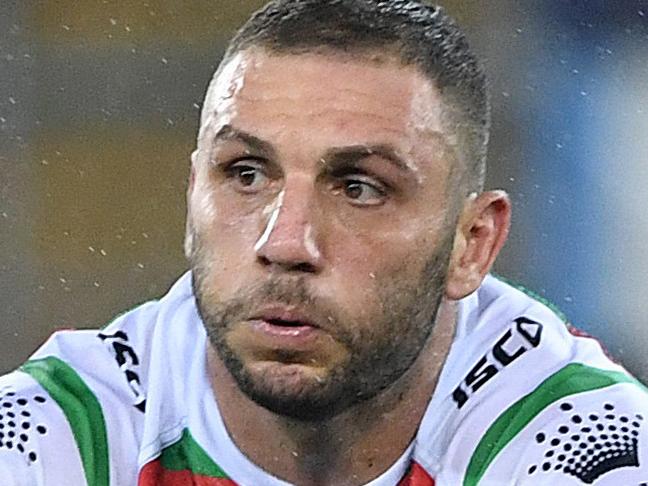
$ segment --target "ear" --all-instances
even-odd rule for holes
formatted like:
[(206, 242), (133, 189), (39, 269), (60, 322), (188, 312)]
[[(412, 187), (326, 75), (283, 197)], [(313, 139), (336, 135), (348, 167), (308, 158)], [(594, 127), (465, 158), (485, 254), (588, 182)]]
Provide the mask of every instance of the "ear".
[(194, 233), (191, 218), (191, 195), (195, 187), (196, 171), (196, 164), (198, 153), (198, 148), (191, 154), (191, 165), (186, 198), (187, 209), (184, 248), (185, 256), (189, 259), (193, 253), (194, 245)]
[(197, 149), (192, 152), (191, 157), (191, 163), (189, 180), (188, 189), (188, 195), (190, 195), (193, 190), (195, 182), (198, 153), (200, 151)]
[(508, 195), (503, 191), (488, 191), (477, 196), (473, 194), (466, 202), (460, 216), (456, 231), (454, 243), (450, 261), (446, 291), (446, 298), (453, 300), (458, 300), (465, 297), (477, 289), (492, 266), (507, 238), (510, 226), (511, 210), (511, 204)]

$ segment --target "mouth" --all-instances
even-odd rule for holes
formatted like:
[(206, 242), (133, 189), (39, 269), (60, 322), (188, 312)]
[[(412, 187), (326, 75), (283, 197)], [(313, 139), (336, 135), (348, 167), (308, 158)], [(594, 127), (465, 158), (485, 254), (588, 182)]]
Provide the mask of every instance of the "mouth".
[(305, 327), (318, 328), (320, 327), (313, 318), (309, 316), (304, 312), (292, 306), (272, 306), (264, 309), (255, 317), (252, 319), (263, 321), (273, 326), (290, 328)]
[(291, 320), (287, 320), (271, 318), (272, 319), (262, 319), (266, 322), (274, 326), (287, 327), (291, 328), (300, 327), (314, 327), (307, 323), (301, 321)]
[(314, 337), (321, 328), (309, 315), (293, 307), (273, 306), (274, 307), (264, 309), (251, 319), (256, 330), (269, 337), (288, 339), (294, 340)]

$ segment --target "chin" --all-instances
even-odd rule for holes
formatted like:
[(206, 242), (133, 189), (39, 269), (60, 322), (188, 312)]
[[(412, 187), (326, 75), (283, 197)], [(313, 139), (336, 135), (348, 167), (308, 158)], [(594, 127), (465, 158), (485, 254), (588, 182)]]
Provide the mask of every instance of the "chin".
[(226, 365), (234, 377), (242, 391), (253, 401), (264, 408), (278, 415), (295, 420), (313, 422), (326, 420), (336, 415), (349, 406), (348, 394), (340, 387), (336, 385), (336, 380), (332, 379), (332, 374), (321, 368), (315, 368), (301, 364), (288, 364), (277, 362), (258, 362), (246, 365), (236, 365), (231, 369), (226, 359)]

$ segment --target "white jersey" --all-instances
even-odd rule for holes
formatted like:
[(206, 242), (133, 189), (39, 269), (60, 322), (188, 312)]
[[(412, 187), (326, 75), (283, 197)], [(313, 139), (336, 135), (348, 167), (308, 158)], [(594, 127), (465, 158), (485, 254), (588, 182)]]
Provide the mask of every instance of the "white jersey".
[[(431, 486), (554, 485), (639, 486), (648, 484), (648, 398), (647, 389), (606, 357), (595, 339), (574, 335), (559, 317), (545, 305), (489, 275), (478, 291), (460, 302), (456, 336), (414, 441), (397, 463), (370, 484), (374, 486)], [(259, 468), (239, 450), (227, 432), (206, 374), (206, 335), (196, 309), (190, 274), (184, 275), (160, 301), (149, 302), (121, 316), (102, 331), (65, 331), (56, 333), (23, 367), (0, 379), (0, 486), (284, 486), (288, 484)]]

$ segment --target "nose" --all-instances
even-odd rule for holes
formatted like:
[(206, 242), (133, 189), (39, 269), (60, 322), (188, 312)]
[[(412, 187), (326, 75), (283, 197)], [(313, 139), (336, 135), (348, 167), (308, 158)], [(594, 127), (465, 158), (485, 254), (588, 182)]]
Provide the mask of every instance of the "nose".
[(321, 270), (323, 257), (320, 250), (317, 215), (317, 207), (312, 199), (308, 188), (289, 188), (285, 187), (271, 208), (264, 223), (262, 233), (255, 246), (257, 260), (263, 265), (270, 268), (274, 267), (284, 271), (313, 273), (317, 273)]

